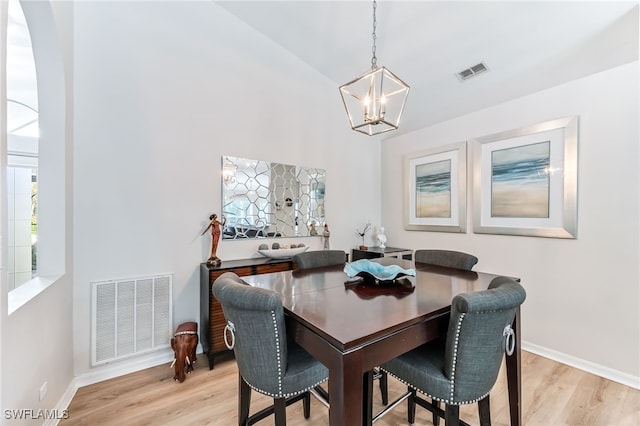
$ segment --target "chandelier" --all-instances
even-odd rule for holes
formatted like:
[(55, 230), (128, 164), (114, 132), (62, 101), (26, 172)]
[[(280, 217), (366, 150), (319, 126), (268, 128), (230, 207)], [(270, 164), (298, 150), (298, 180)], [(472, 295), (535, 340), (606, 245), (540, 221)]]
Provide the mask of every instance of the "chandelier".
[(376, 11), (377, 3), (373, 0), (373, 31), (372, 35), (373, 41), (371, 65), (370, 70), (339, 88), (342, 98), (352, 129), (370, 136), (397, 129), (405, 105), (409, 90), (409, 86), (387, 68), (377, 66), (376, 47)]

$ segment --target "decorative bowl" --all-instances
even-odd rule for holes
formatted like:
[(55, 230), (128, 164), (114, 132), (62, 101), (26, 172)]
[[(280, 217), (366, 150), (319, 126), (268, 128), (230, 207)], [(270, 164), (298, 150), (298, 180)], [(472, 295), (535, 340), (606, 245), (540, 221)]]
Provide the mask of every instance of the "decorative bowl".
[(308, 249), (308, 245), (303, 247), (300, 247), (284, 249), (274, 249), (268, 250), (258, 249), (258, 252), (262, 255), (270, 258), (277, 259), (288, 258), (305, 251)]
[(415, 269), (404, 269), (397, 265), (391, 265), (385, 266), (367, 259), (363, 259), (345, 264), (344, 272), (351, 278), (358, 276), (363, 278), (365, 282), (377, 285), (394, 283), (398, 279), (405, 276), (415, 276), (416, 274)]

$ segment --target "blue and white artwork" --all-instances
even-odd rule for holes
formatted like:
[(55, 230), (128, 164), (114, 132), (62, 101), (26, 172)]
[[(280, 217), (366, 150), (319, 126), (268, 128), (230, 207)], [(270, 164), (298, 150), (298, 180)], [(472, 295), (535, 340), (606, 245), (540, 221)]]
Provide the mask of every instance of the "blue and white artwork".
[(550, 141), (536, 143), (504, 149), (496, 150), (491, 153), (491, 217), (549, 218), (550, 205), (550, 180), (549, 176), (550, 156)]
[(416, 210), (415, 215), (418, 218), (450, 218), (452, 210), (451, 197), (451, 160), (445, 160), (417, 165), (415, 169), (415, 187), (416, 193), (415, 200), (415, 206)]

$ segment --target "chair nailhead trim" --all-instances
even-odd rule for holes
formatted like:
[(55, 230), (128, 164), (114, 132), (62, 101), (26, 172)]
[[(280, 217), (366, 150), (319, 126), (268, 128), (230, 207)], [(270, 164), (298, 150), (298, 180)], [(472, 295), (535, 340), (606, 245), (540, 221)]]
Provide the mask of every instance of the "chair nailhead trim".
[(381, 369), (388, 374), (395, 378), (402, 383), (411, 388), (435, 400), (444, 402), (449, 405), (463, 405), (475, 403), (485, 398), (491, 392), (488, 392), (476, 399), (465, 401), (450, 401), (446, 399), (434, 396), (429, 393), (410, 383), (397, 376), (391, 372), (385, 369)]
[(454, 404), (455, 379), (455, 373), (457, 361), (457, 354), (459, 343), (459, 339), (461, 327), (466, 314), (461, 312), (456, 328), (455, 336), (454, 341), (452, 365), (452, 370), (450, 382), (450, 395), (449, 399), (448, 404)]
[(278, 377), (278, 395), (282, 395), (282, 368), (280, 347), (279, 336), (275, 311), (272, 310), (271, 313), (272, 319), (272, 323), (274, 330), (274, 335), (276, 346), (277, 363)]
[(244, 380), (249, 386), (252, 389), (260, 393), (273, 398), (287, 398), (295, 396), (311, 390), (318, 386), (327, 380), (320, 381), (313, 385), (295, 392), (275, 394), (261, 389), (252, 385)]

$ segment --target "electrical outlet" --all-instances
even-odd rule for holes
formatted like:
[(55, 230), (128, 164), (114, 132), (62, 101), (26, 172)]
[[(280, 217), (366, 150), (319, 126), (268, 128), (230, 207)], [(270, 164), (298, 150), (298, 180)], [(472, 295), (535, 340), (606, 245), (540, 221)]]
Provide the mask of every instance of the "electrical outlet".
[(39, 401), (41, 401), (45, 398), (47, 391), (47, 382), (44, 382), (39, 391)]

